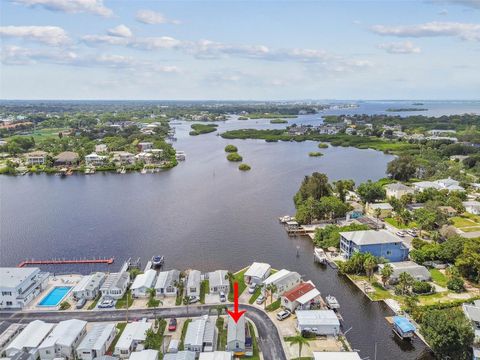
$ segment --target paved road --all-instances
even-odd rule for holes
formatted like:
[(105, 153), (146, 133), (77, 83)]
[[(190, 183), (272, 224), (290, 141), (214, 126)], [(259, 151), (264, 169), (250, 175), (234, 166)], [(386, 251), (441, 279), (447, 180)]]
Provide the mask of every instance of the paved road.
[[(57, 322), (68, 319), (74, 318), (92, 322), (119, 321), (126, 321), (127, 310), (106, 310), (104, 311), (44, 311), (0, 312), (0, 321), (26, 323), (38, 319), (53, 322)], [(247, 317), (252, 320), (258, 331), (258, 341), (265, 360), (287, 360), (282, 345), (281, 340), (276, 327), (266, 313), (259, 309), (248, 305), (240, 305), (240, 309), (247, 310)], [(156, 316), (165, 318), (174, 317), (195, 317), (208, 314), (210, 309), (214, 309), (219, 305), (192, 305), (187, 308), (183, 307), (148, 309), (130, 309), (128, 312), (129, 319), (152, 318)]]

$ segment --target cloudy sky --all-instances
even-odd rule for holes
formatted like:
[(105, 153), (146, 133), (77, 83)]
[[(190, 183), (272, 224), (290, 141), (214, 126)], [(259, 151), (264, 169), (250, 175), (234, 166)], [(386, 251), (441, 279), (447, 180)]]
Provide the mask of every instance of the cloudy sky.
[(199, 1), (45, 0), (0, 0), (0, 32), (1, 40), (0, 98), (7, 99), (480, 99), (480, 0), (370, 1), (290, 1), (250, 0)]

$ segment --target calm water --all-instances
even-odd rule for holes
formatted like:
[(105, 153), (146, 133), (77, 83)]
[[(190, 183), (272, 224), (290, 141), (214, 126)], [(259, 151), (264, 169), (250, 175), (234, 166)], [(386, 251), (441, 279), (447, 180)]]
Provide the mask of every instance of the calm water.
[[(112, 269), (118, 268), (127, 257), (140, 257), (144, 263), (155, 254), (166, 255), (166, 267), (197, 268), (204, 271), (222, 268), (236, 270), (254, 261), (270, 262), (275, 268), (285, 268), (297, 271), (307, 279), (313, 280), (323, 295), (334, 294), (340, 301), (346, 329), (352, 327), (347, 336), (354, 348), (359, 350), (362, 357), (374, 358), (375, 341), (377, 344), (377, 359), (416, 359), (424, 350), (422, 343), (404, 344), (395, 338), (384, 318), (391, 314), (383, 304), (372, 303), (351, 284), (332, 270), (314, 265), (311, 241), (301, 238), (289, 238), (277, 221), (278, 216), (294, 212), (292, 198), (304, 176), (315, 171), (327, 173), (331, 180), (347, 178), (360, 182), (385, 176), (386, 165), (393, 157), (371, 150), (359, 150), (351, 148), (323, 148), (324, 157), (310, 159), (308, 152), (317, 150), (316, 143), (269, 143), (253, 140), (225, 140), (214, 133), (195, 137), (188, 136), (189, 124), (177, 125), (176, 148), (187, 152), (187, 160), (173, 170), (153, 175), (130, 174), (126, 175), (100, 174), (62, 178), (54, 176), (36, 175), (20, 177), (0, 177), (1, 228), (0, 233), (0, 266), (13, 266), (25, 258), (58, 258), (114, 256), (117, 260)], [(239, 172), (236, 164), (227, 162), (223, 148), (228, 142), (237, 145), (244, 161), (252, 166), (251, 172)], [(267, 120), (229, 121), (219, 125), (220, 130), (246, 127), (273, 128), (285, 125), (271, 125)], [(103, 267), (62, 267), (54, 270), (86, 273)], [(321, 121), (321, 115), (310, 115), (289, 122), (316, 124)], [(376, 103), (374, 112), (382, 111), (392, 104)]]

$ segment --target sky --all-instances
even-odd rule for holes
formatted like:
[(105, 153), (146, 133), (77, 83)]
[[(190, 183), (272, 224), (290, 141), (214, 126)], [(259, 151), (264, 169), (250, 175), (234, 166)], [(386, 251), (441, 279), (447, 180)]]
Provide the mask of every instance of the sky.
[(61, 0), (0, 0), (0, 99), (43, 99), (250, 100), (355, 99), (421, 99), (425, 100), (466, 99), (480, 100), (480, 0), (368, 1), (231, 0), (213, 1)]

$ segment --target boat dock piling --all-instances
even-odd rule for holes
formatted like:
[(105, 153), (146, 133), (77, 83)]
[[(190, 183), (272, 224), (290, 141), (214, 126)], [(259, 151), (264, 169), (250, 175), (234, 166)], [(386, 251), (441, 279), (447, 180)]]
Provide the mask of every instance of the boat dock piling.
[(19, 263), (16, 267), (24, 267), (30, 265), (51, 265), (74, 264), (114, 264), (114, 258), (113, 258), (90, 259), (61, 259), (39, 260), (35, 260), (33, 259), (29, 260), (25, 260)]

